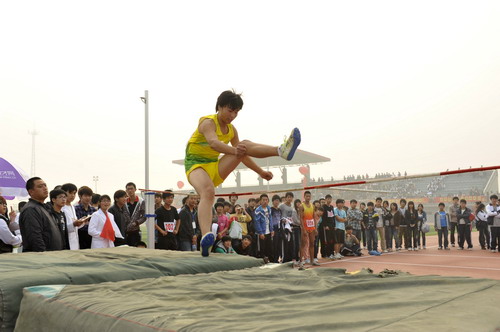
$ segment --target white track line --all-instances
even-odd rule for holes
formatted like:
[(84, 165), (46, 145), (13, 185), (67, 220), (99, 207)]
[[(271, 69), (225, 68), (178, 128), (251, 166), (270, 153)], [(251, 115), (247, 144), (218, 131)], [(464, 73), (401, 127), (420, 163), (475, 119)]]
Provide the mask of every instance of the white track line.
[[(489, 257), (481, 256), (460, 256), (452, 255), (454, 256), (449, 256), (443, 253), (444, 254), (416, 254), (419, 256), (441, 257), (451, 257), (470, 258), (489, 259), (500, 259), (500, 255), (496, 254), (497, 255)], [(410, 253), (404, 252), (400, 254), (402, 254), (406, 256), (410, 256), (414, 254)]]
[[(415, 266), (436, 267), (442, 268), (459, 269), (466, 269), (483, 270), (500, 271), (500, 268), (484, 268), (474, 267), (460, 266), (440, 265), (425, 264), (407, 263), (403, 263), (379, 262), (375, 262), (373, 261), (369, 263), (371, 263), (375, 264), (394, 265), (400, 265)], [(343, 261), (347, 263), (349, 263), (353, 261), (347, 260)]]

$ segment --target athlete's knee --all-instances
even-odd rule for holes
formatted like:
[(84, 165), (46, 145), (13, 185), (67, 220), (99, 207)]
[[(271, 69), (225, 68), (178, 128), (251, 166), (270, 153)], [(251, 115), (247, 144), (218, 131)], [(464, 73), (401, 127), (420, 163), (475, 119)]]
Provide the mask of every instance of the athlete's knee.
[(200, 194), (200, 196), (206, 199), (207, 198), (214, 198), (215, 196), (215, 190), (213, 186), (211, 185), (208, 185), (204, 186), (199, 194)]
[(239, 142), (241, 143), (240, 144), (244, 145), (247, 149), (252, 143), (250, 140), (243, 140)]

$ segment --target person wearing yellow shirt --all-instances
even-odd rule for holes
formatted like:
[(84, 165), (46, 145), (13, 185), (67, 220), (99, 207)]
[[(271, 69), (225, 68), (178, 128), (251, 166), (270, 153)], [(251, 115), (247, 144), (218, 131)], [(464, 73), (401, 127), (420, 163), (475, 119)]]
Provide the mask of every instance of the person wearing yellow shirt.
[[(301, 141), (300, 131), (295, 127), (290, 135), (281, 146), (272, 146), (256, 143), (246, 140), (240, 141), (237, 130), (232, 124), (243, 106), (241, 95), (231, 91), (225, 91), (218, 97), (215, 109), (217, 113), (200, 118), (197, 128), (189, 140), (186, 148), (185, 169), (188, 180), (200, 196), (200, 200), (198, 208), (198, 215), (202, 237), (200, 244), (202, 256), (208, 256), (215, 241), (215, 236), (210, 230), (211, 226), (212, 212), (211, 208), (215, 197), (215, 187), (219, 186), (237, 167), (241, 162), (254, 171), (264, 179), (270, 181), (274, 174), (261, 168), (251, 159), (279, 156), (287, 160), (292, 159)], [(219, 158), (220, 154), (224, 155)]]

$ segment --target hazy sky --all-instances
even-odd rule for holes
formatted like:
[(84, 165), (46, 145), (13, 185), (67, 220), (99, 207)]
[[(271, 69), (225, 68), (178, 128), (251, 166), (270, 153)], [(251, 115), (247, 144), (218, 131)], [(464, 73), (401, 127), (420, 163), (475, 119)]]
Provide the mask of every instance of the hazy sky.
[[(407, 171), (410, 175), (473, 166), (499, 165), (498, 140), (500, 93), (500, 1), (492, 1), (104, 1), (3, 1), (0, 5), (0, 29), (1, 33), (0, 72), (1, 156), (30, 172), (31, 154), (31, 136), (27, 133), (35, 127), (41, 133), (37, 137), (36, 175), (44, 178), (50, 187), (67, 182), (94, 187), (93, 176), (99, 176), (99, 193), (111, 194), (131, 180), (144, 187), (144, 105), (139, 99), (147, 88), (150, 94), (151, 185), (154, 189), (175, 188), (178, 180), (186, 182), (183, 167), (171, 164), (171, 160), (183, 158), (186, 141), (194, 130), (199, 117), (213, 113), (217, 96), (224, 90), (233, 88), (243, 94), (245, 105), (234, 123), (241, 138), (276, 145), (296, 126), (301, 129), (303, 140), (301, 148), (331, 158), (331, 163), (312, 167), (312, 177), (339, 178), (347, 174)], [(256, 183), (256, 174), (249, 171), (242, 174), (243, 183)], [(289, 180), (300, 180), (299, 170), (290, 169)], [(273, 183), (281, 180), (277, 169)], [(226, 184), (235, 185), (231, 176)]]

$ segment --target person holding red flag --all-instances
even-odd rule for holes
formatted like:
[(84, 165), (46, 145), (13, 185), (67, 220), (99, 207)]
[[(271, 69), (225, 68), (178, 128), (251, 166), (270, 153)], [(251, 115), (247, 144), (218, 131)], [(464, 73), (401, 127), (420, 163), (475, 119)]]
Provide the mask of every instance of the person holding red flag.
[(115, 238), (124, 238), (114, 220), (113, 214), (109, 213), (108, 210), (111, 204), (111, 198), (107, 195), (102, 195), (99, 200), (99, 210), (92, 215), (89, 225), (88, 232), (92, 238), (91, 249), (100, 248), (107, 248), (114, 247)]

